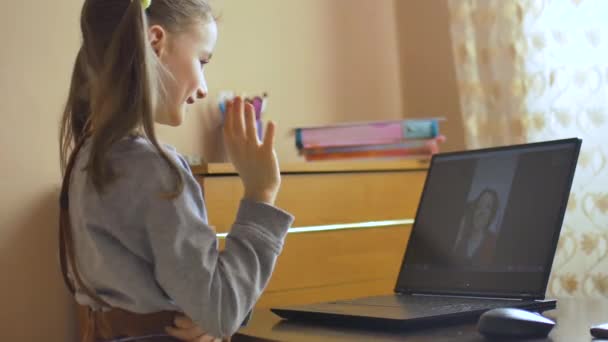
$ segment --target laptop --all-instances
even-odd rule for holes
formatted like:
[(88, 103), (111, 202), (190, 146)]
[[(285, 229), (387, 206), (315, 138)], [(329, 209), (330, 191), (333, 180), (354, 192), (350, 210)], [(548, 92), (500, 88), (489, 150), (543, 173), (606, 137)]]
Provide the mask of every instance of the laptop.
[(435, 155), (432, 159), (412, 230), (397, 279), (394, 294), (314, 304), (271, 308), (272, 312), (284, 319), (298, 321), (308, 321), (359, 327), (401, 328), (420, 325), (474, 320), (487, 310), (502, 307), (513, 307), (539, 312), (556, 308), (556, 300), (544, 298), (574, 175), (582, 140), (574, 138), (569, 139)]

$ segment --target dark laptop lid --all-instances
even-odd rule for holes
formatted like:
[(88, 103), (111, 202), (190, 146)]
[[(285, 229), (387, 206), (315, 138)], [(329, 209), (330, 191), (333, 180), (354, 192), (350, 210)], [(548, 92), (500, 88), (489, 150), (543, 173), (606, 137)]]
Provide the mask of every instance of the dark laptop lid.
[(425, 186), (396, 287), (397, 292), (528, 298), (543, 298), (546, 288), (575, 170), (581, 143), (580, 138), (437, 155), (432, 159)]

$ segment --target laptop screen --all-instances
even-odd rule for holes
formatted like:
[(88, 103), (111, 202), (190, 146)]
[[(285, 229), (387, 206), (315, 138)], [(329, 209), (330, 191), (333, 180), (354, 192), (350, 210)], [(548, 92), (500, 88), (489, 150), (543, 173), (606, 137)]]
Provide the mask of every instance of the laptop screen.
[(438, 155), (433, 158), (400, 274), (397, 283), (397, 291), (445, 294), (543, 298), (550, 272), (581, 143), (578, 138), (550, 142)]

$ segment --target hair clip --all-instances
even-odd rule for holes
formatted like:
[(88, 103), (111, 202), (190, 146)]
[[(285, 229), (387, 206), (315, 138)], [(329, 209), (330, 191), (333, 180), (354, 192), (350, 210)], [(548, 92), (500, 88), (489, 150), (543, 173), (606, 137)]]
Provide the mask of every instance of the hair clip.
[(152, 0), (141, 0), (142, 7), (145, 9), (147, 9), (151, 6)]

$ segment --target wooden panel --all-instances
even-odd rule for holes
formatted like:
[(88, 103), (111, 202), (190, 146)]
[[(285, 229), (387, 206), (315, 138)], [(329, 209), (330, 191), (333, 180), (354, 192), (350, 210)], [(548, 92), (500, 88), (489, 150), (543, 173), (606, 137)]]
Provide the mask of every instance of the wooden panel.
[[(277, 206), (293, 214), (297, 218), (293, 226), (302, 226), (414, 218), (427, 171), (418, 171), (406, 172), (392, 171), (386, 172), (308, 174), (283, 175), (282, 186), (277, 199)], [(237, 208), (242, 195), (242, 186), (239, 178), (234, 176), (206, 177), (204, 181), (204, 189), (210, 224), (216, 227), (218, 232), (227, 232), (233, 223)]]
[(276, 290), (297, 289), (359, 282), (392, 277), (396, 279), (411, 229), (410, 227), (395, 227), (391, 228), (383, 228), (352, 230), (322, 232), (288, 235), (283, 252), (278, 262), (273, 276), (267, 288), (270, 291)]
[(390, 293), (394, 287), (411, 230), (411, 225), (401, 227), (375, 228), (319, 232), (288, 235), (282, 254), (279, 258), (271, 280), (260, 300), (261, 305), (272, 305), (279, 302), (283, 304), (308, 303), (319, 301), (350, 298), (360, 296)]
[[(407, 171), (424, 170), (428, 169), (429, 164), (429, 160), (425, 159), (407, 159), (403, 160), (364, 161), (325, 161), (302, 163), (293, 163), (281, 164), (280, 168), (282, 174), (297, 173), (313, 173), (336, 172), (369, 171)], [(209, 164), (195, 165), (191, 166), (192, 170), (195, 175), (236, 175), (236, 171), (231, 163), (211, 163)]]
[[(288, 235), (284, 249), (268, 286), (258, 303), (259, 307), (310, 303), (392, 293), (411, 230), (411, 226), (384, 227), (311, 232)], [(277, 206), (291, 212), (296, 218), (294, 227), (391, 220), (413, 219), (415, 214), (426, 176), (426, 168), (414, 169), (414, 165), (345, 163), (341, 166), (334, 163), (331, 169), (328, 164), (324, 168), (317, 165), (310, 169), (298, 165), (287, 171), (283, 167), (283, 184), (277, 199)], [(242, 192), (241, 180), (229, 167), (215, 164), (215, 168), (206, 169), (207, 175), (199, 177), (199, 182), (203, 183), (210, 224), (214, 225), (218, 232), (227, 232), (233, 223)]]

